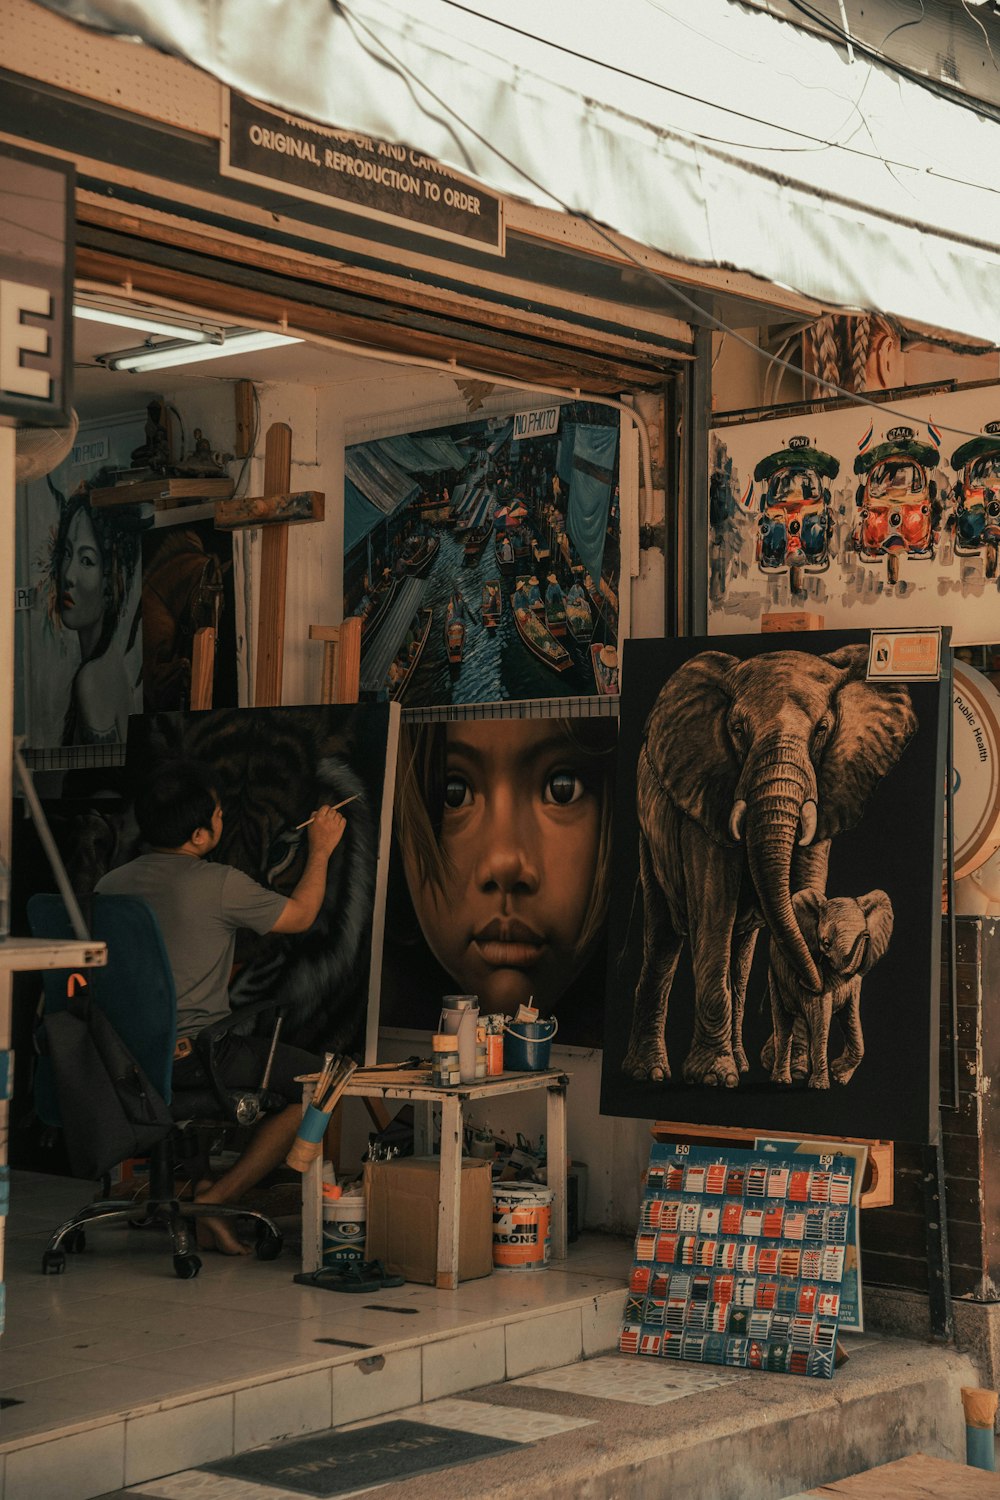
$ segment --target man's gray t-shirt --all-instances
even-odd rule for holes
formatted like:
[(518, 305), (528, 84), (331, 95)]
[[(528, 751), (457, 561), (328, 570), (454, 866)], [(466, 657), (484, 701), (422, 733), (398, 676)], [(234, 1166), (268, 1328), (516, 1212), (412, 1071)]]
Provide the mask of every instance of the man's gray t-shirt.
[(107, 873), (96, 885), (97, 894), (137, 896), (147, 901), (157, 917), (174, 977), (178, 1005), (177, 1036), (187, 1036), (230, 1013), (228, 985), (234, 957), (237, 929), (248, 928), (259, 934), (270, 932), (286, 906), (287, 897), (265, 888), (233, 867), (185, 854), (153, 851)]

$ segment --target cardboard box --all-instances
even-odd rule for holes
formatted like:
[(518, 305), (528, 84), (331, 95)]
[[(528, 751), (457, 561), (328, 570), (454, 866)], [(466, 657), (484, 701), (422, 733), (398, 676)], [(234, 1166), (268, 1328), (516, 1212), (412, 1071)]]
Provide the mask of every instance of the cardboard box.
[[(391, 1272), (402, 1275), (409, 1281), (436, 1285), (439, 1191), (439, 1164), (437, 1158), (402, 1158), (383, 1163), (365, 1164), (364, 1184), (367, 1207), (366, 1259), (380, 1259)], [(464, 1159), (462, 1163), (461, 1205), (459, 1233), (459, 1281), (473, 1279), (492, 1274), (492, 1167), (488, 1160)]]
[(820, 614), (802, 611), (772, 612), (762, 614), (760, 626), (761, 633), (796, 632), (810, 630), (820, 630), (824, 628), (825, 617)]

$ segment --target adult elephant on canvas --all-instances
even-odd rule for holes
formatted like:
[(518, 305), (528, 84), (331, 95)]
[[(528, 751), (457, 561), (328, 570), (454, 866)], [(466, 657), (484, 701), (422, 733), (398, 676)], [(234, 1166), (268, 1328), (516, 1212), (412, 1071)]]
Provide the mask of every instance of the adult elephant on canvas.
[(823, 655), (787, 649), (744, 659), (717, 651), (704, 651), (685, 662), (664, 684), (649, 715), (637, 767), (640, 875), (644, 899), (644, 951), (623, 1073), (639, 1081), (663, 1081), (670, 1077), (664, 1030), (672, 982), (685, 939), (690, 943), (694, 983), (694, 1030), (682, 1075), (688, 1084), (735, 1086), (748, 1065), (742, 1046), (742, 1009), (757, 933), (763, 925), (811, 993), (823, 984), (793, 911), (792, 894), (806, 887), (825, 894), (831, 839), (858, 822), (878, 782), (894, 766), (918, 725), (906, 687), (866, 682), (867, 646), (853, 644)]

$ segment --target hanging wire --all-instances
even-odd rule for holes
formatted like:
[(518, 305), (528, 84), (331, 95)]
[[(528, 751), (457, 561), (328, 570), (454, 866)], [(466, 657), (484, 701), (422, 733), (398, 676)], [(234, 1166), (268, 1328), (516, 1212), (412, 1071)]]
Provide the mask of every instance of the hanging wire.
[[(546, 196), (564, 212), (585, 222), (598, 237), (696, 315), (695, 322), (706, 323), (717, 331), (728, 335), (764, 360), (801, 377), (801, 367), (767, 351), (733, 327), (705, 310), (703, 306), (660, 272), (653, 269), (630, 250), (623, 237), (606, 229), (587, 213), (574, 209), (551, 188), (541, 182), (472, 126), (456, 109), (413, 73), (368, 26), (340, 3), (339, 9), (360, 47), (379, 65), (395, 73), (403, 81), (422, 112), (428, 114), (413, 89), (421, 90), (475, 140), (521, 177), (524, 182)], [(815, 376), (813, 381), (825, 391), (856, 405), (876, 410), (921, 425), (923, 418), (849, 390), (824, 377)], [(979, 437), (981, 433), (939, 422), (938, 429), (960, 436)], [(382, 55), (372, 52), (372, 44)]]

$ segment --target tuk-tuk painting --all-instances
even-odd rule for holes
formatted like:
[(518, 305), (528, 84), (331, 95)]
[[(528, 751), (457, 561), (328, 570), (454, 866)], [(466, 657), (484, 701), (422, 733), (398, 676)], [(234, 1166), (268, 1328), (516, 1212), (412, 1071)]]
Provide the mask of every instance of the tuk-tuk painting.
[(718, 412), (709, 436), (704, 531), (708, 629), (713, 635), (776, 630), (782, 622), (829, 629), (950, 627), (953, 646), (995, 640), (1000, 589), (1000, 382), (951, 390), (898, 391), (890, 408), (844, 401), (784, 410), (772, 403), (759, 420), (744, 408)]
[(942, 509), (935, 481), (930, 478), (930, 471), (941, 462), (937, 446), (918, 440), (912, 427), (900, 426), (890, 429), (884, 441), (857, 454), (853, 470), (861, 479), (856, 492), (857, 517), (853, 537), (854, 547), (863, 563), (878, 563), (884, 557), (888, 584), (898, 584), (903, 558), (932, 560), (934, 556), (939, 536)]
[(840, 467), (838, 459), (814, 446), (807, 437), (792, 437), (785, 448), (769, 454), (754, 467), (754, 483), (764, 487), (760, 493), (756, 561), (763, 573), (788, 573), (791, 593), (801, 594), (806, 573), (822, 573), (830, 567), (830, 539), (833, 528), (830, 482), (837, 477)]
[(958, 476), (954, 486), (955, 552), (961, 556), (983, 557), (986, 577), (992, 579), (997, 576), (1000, 541), (1000, 420), (986, 423), (982, 436), (970, 439), (957, 448), (951, 458), (951, 466)]

